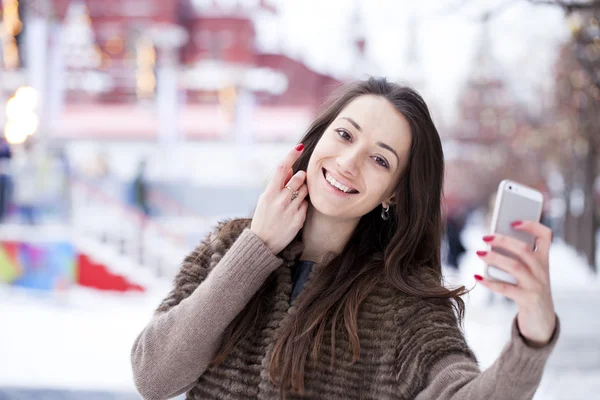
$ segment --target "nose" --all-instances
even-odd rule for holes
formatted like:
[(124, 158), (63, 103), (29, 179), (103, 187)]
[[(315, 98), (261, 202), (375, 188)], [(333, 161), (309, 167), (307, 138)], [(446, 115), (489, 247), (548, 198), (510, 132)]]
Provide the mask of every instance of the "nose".
[(336, 162), (341, 172), (349, 176), (354, 177), (358, 175), (358, 171), (357, 160), (358, 154), (355, 152), (349, 150), (342, 153), (336, 158)]

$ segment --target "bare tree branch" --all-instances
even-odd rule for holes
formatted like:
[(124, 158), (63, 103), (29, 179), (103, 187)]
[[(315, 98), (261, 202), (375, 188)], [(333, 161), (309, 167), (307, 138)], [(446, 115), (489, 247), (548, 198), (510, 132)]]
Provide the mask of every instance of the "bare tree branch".
[(487, 11), (483, 13), (478, 17), (472, 19), (479, 22), (488, 22), (491, 18), (496, 16), (515, 4), (521, 0), (507, 0), (494, 8)]
[(581, 10), (600, 8), (600, 0), (577, 1), (559, 0), (526, 0), (530, 3), (536, 5), (547, 5), (558, 6), (564, 9), (568, 14), (574, 11)]
[[(546, 5), (559, 7), (565, 10), (567, 15), (574, 11), (600, 9), (600, 0), (524, 0), (532, 5)], [(477, 16), (467, 16), (467, 18), (477, 22), (486, 22), (522, 0), (507, 0), (493, 8), (484, 12)], [(426, 17), (431, 17), (449, 15), (458, 12), (474, 0), (456, 0), (431, 13), (427, 13)]]
[(454, 2), (446, 5), (431, 13), (426, 13), (425, 17), (433, 17), (451, 15), (460, 15), (474, 22), (484, 22), (489, 20), (517, 3), (521, 2), (523, 0), (507, 0), (487, 10), (476, 12), (478, 13), (472, 12), (468, 13), (463, 10), (468, 4), (473, 4), (474, 0), (458, 0)]

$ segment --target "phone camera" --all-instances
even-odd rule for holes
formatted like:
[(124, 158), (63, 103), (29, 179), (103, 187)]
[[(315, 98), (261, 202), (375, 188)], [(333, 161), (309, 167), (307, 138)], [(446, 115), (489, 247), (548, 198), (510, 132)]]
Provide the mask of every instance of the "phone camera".
[(508, 187), (510, 191), (512, 188), (512, 186), (510, 184), (509, 187)]

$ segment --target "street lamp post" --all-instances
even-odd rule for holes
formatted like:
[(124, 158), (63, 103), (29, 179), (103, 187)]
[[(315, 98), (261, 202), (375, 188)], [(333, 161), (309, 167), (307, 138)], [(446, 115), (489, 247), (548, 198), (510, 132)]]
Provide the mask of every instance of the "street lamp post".
[(152, 27), (148, 33), (157, 50), (157, 71), (156, 104), (158, 119), (158, 143), (164, 147), (164, 154), (168, 173), (175, 174), (177, 170), (177, 161), (183, 157), (176, 157), (175, 150), (181, 139), (181, 135), (179, 123), (179, 88), (178, 82), (179, 62), (178, 51), (188, 40), (187, 31), (180, 26), (172, 24), (163, 24)]
[(48, 75), (47, 66), (48, 54), (49, 24), (50, 4), (48, 0), (36, 0), (27, 2), (26, 12), (24, 16), (25, 26), (25, 59), (27, 71), (27, 79), (28, 85), (36, 91), (38, 95), (37, 106), (37, 113), (39, 117), (38, 140), (42, 146), (47, 140), (46, 135), (48, 131), (47, 121), (48, 121), (48, 103), (47, 99), (48, 91)]

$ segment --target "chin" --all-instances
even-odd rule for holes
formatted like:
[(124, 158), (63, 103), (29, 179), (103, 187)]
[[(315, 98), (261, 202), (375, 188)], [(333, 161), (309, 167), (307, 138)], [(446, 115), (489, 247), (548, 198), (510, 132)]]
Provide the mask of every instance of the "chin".
[(315, 211), (325, 216), (338, 219), (356, 219), (361, 217), (369, 211), (367, 210), (363, 212), (357, 209), (356, 204), (341, 205), (333, 201), (325, 194), (318, 193), (320, 194), (310, 194), (310, 202)]
[(320, 196), (311, 197), (311, 204), (313, 208), (321, 214), (329, 217), (342, 218), (346, 217), (347, 212), (343, 212), (345, 211), (339, 207), (337, 207), (333, 204), (325, 199), (318, 197)]

